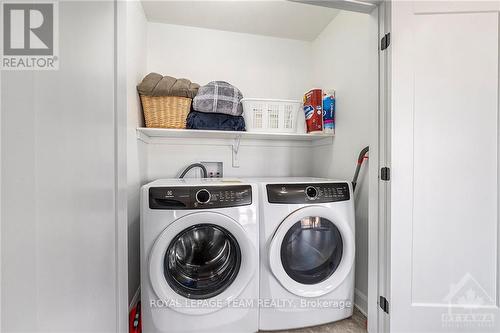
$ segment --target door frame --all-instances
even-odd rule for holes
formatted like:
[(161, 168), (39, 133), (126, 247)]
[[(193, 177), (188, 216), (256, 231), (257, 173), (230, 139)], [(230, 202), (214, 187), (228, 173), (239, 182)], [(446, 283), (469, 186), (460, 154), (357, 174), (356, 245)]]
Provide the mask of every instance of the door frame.
[(368, 233), (369, 237), (368, 278), (368, 321), (367, 328), (370, 333), (390, 331), (389, 320), (390, 316), (381, 307), (380, 300), (383, 295), (390, 305), (390, 214), (390, 181), (381, 180), (381, 168), (386, 167), (391, 168), (390, 131), (390, 125), (391, 117), (390, 102), (391, 46), (381, 51), (381, 41), (384, 36), (391, 31), (391, 4), (389, 0), (380, 2), (377, 7), (378, 17), (378, 86), (379, 101), (375, 127), (370, 148), (370, 171), (369, 220)]
[(127, 112), (122, 112), (126, 109), (127, 101), (127, 94), (126, 77), (127, 73), (126, 54), (126, 31), (127, 21), (126, 2), (117, 0), (113, 0), (114, 10), (114, 58), (115, 62), (114, 93), (114, 108), (113, 113), (115, 125), (114, 133), (115, 149), (114, 163), (115, 173), (115, 187), (114, 191), (115, 217), (115, 266), (116, 271), (115, 275), (116, 313), (116, 322), (117, 332), (128, 332), (129, 316), (128, 273), (128, 235), (127, 212)]

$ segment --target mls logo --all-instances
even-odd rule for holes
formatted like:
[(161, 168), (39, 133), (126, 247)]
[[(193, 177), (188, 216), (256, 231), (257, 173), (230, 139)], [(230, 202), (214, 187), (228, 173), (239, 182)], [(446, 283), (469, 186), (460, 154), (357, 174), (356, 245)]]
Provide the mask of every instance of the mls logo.
[(57, 30), (58, 26), (57, 15), (57, 3), (3, 3), (2, 9), (3, 27), (3, 31), (2, 36), (3, 56), (1, 64), (1, 69), (14, 70), (53, 70), (58, 68), (57, 46)]
[(443, 299), (444, 303), (448, 303), (448, 311), (441, 314), (442, 327), (457, 329), (466, 329), (469, 331), (476, 331), (493, 327), (495, 322), (495, 315), (491, 308), (496, 302), (481, 285), (471, 274), (466, 273), (459, 282), (450, 286), (450, 291)]

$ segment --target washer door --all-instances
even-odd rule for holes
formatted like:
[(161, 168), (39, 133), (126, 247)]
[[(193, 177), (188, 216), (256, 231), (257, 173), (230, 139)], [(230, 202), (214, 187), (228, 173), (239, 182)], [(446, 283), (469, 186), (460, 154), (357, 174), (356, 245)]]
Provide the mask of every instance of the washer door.
[(274, 275), (284, 288), (298, 296), (305, 297), (316, 297), (324, 295), (334, 290), (344, 281), (353, 266), (355, 249), (354, 235), (347, 221), (336, 215), (335, 211), (321, 206), (310, 206), (298, 210), (291, 214), (280, 224), (271, 241), (269, 254), (270, 266)]
[[(204, 314), (216, 311), (241, 294), (255, 273), (256, 269), (256, 255), (257, 251), (239, 223), (225, 215), (210, 212), (188, 214), (171, 223), (160, 235), (152, 247), (149, 263), (149, 269), (151, 284), (159, 299), (171, 305), (171, 308), (179, 312), (193, 314)], [(191, 300), (217, 300), (217, 306), (209, 307), (207, 302), (204, 306), (189, 306)]]

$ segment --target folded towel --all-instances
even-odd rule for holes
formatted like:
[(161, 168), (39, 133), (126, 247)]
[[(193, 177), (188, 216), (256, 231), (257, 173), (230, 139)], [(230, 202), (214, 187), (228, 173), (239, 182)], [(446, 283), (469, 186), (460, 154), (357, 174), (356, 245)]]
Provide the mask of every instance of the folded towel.
[(194, 110), (199, 112), (228, 114), (234, 116), (241, 116), (243, 109), (241, 102), (240, 102), (243, 96), (239, 89), (226, 82), (220, 81), (213, 81), (199, 88), (198, 93), (193, 101), (193, 106)]
[(192, 111), (188, 115), (186, 122), (186, 128), (189, 129), (212, 130), (239, 131), (245, 131), (245, 122), (243, 117), (239, 116), (233, 116), (225, 114), (215, 113), (207, 113)]
[(157, 73), (151, 73), (146, 75), (142, 81), (137, 87), (138, 90), (141, 95), (152, 96), (172, 96), (194, 98), (198, 91), (199, 85), (186, 79), (178, 79), (168, 76), (163, 76)]

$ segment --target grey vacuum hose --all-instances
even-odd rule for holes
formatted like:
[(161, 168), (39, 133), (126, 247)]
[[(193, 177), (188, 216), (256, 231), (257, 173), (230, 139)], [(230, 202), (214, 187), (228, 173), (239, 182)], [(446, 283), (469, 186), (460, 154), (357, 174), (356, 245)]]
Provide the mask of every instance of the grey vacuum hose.
[(360, 169), (365, 158), (365, 156), (369, 151), (369, 146), (363, 148), (359, 154), (358, 158), (357, 165), (354, 176), (352, 181), (353, 191), (353, 193), (355, 189), (357, 184), (357, 180), (359, 175)]
[(201, 169), (203, 174), (203, 178), (207, 178), (208, 177), (208, 173), (206, 168), (203, 164), (199, 163), (193, 163), (184, 169), (184, 170), (179, 177), (181, 179), (192, 169), (197, 167)]

